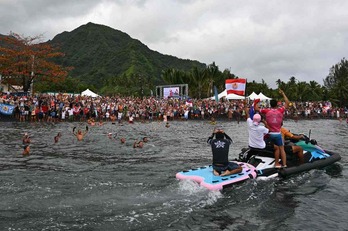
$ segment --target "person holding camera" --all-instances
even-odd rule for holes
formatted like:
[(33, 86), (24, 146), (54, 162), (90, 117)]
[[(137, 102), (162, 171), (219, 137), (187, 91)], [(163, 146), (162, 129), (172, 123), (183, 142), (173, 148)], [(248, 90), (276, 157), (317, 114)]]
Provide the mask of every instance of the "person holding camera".
[(242, 167), (238, 165), (238, 164), (234, 162), (230, 162), (228, 159), (229, 152), (229, 148), (232, 142), (232, 140), (224, 131), (222, 127), (216, 127), (213, 132), (211, 136), (209, 137), (207, 141), (211, 146), (212, 147), (213, 161), (212, 165), (213, 169), (213, 174), (216, 176), (225, 176), (234, 174), (239, 173), (242, 171)]

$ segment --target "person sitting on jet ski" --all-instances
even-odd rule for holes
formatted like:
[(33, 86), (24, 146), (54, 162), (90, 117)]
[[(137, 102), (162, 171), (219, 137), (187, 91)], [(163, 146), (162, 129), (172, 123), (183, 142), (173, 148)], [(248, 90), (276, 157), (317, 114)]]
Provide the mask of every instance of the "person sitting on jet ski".
[[(299, 159), (299, 163), (303, 165), (304, 161), (303, 148), (292, 143), (290, 144), (286, 144), (284, 146), (285, 151), (286, 153), (295, 154), (297, 155)], [(281, 129), (281, 134), (285, 143), (285, 141), (287, 139), (295, 140), (298, 141), (302, 139), (304, 139), (304, 135), (295, 135), (292, 133), (287, 129), (283, 127), (283, 123)]]
[[(248, 142), (249, 147), (256, 149), (263, 149), (267, 146), (266, 145), (264, 138), (264, 137), (267, 133), (268, 135), (269, 129), (264, 126), (259, 122), (261, 122), (261, 118), (260, 114), (254, 114), (252, 106), (251, 109), (246, 108), (245, 111), (247, 118), (248, 131), (249, 135)], [(251, 113), (248, 112), (250, 111)]]
[[(248, 145), (251, 149), (259, 151), (264, 151), (275, 152), (274, 156), (279, 156), (279, 147), (270, 142), (266, 143), (264, 137), (269, 133), (269, 129), (262, 125), (262, 123), (266, 124), (265, 120), (261, 121), (262, 118), (260, 114), (255, 114), (254, 107), (254, 106), (251, 106), (249, 110), (249, 108), (245, 108), (245, 112), (247, 116), (247, 123), (249, 136), (248, 139)], [(254, 100), (254, 105), (256, 104), (260, 100)]]
[[(228, 157), (229, 151), (229, 147), (232, 142), (232, 140), (224, 131), (222, 127), (216, 127), (211, 135), (206, 142), (210, 144), (212, 148), (213, 160), (212, 167), (213, 165), (213, 174), (216, 176), (225, 176), (242, 172), (242, 167), (237, 164), (238, 163), (233, 162), (229, 162)], [(215, 135), (215, 140), (214, 138)]]

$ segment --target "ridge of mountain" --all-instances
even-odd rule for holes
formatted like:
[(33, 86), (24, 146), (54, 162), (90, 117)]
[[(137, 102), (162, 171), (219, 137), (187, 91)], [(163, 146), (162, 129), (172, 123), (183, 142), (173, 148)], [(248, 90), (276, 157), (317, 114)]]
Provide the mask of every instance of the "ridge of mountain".
[(70, 73), (72, 77), (80, 79), (84, 83), (93, 85), (99, 89), (108, 79), (116, 76), (119, 77), (126, 75), (139, 75), (146, 76), (156, 84), (163, 84), (160, 77), (162, 70), (173, 68), (185, 71), (189, 71), (194, 67), (205, 68), (206, 64), (194, 60), (182, 59), (169, 55), (165, 55), (150, 49), (138, 40), (131, 38), (128, 34), (110, 27), (89, 22), (69, 32), (66, 31), (56, 35), (52, 40), (46, 42), (52, 45), (60, 47), (58, 49), (66, 55), (56, 60), (60, 65), (75, 67)]

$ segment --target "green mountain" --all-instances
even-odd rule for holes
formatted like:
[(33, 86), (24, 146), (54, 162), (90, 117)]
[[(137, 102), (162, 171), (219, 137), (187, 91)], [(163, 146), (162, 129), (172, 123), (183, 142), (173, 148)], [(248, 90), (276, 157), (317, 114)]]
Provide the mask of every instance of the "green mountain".
[(132, 38), (127, 34), (109, 27), (92, 23), (87, 23), (70, 32), (64, 32), (55, 36), (52, 40), (48, 41), (51, 45), (57, 45), (65, 56), (56, 61), (61, 65), (75, 67), (70, 73), (72, 77), (80, 79), (84, 83), (93, 85), (97, 88), (102, 87), (108, 79), (116, 76), (121, 78), (121, 76), (141, 75), (146, 79), (153, 81), (153, 84), (163, 84), (160, 77), (162, 70), (173, 68), (186, 71), (191, 70), (194, 66), (204, 69), (206, 65), (197, 61), (180, 59), (176, 57), (168, 55), (164, 55), (150, 49), (138, 40)]

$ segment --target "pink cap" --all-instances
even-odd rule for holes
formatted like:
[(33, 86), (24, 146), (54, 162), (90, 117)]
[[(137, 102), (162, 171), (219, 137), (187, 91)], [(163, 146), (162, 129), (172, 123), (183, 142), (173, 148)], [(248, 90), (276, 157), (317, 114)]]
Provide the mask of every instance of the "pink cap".
[(259, 125), (259, 124), (261, 120), (261, 118), (260, 114), (255, 114), (253, 117), (253, 124), (258, 125)]

